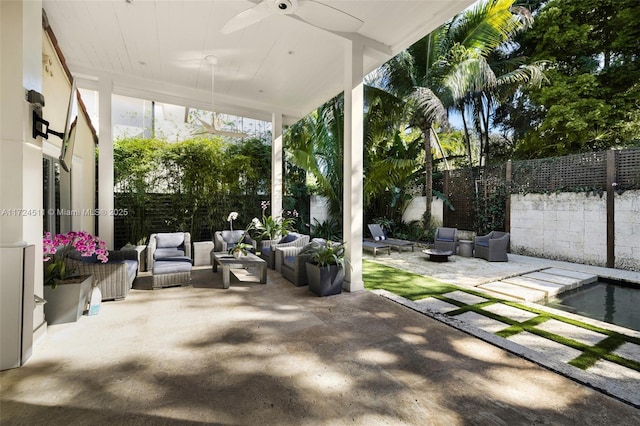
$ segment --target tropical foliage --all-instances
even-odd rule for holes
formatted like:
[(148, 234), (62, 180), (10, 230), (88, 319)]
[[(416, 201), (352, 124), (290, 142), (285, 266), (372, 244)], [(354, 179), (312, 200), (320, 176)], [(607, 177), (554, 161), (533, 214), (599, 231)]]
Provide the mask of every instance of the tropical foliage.
[[(629, 144), (640, 144), (640, 113), (636, 105), (640, 94), (640, 26), (640, 3), (636, 0), (485, 0), (462, 12), (367, 76), (364, 94), (364, 183), (365, 224), (378, 217), (390, 221), (395, 234), (411, 236), (427, 232), (431, 224), (429, 195), (423, 224), (402, 224), (402, 212), (417, 194), (445, 196), (433, 187), (433, 179), (443, 168), (469, 166), (470, 182), (476, 182), (478, 168), (511, 158), (552, 156)], [(255, 195), (267, 198), (270, 190), (270, 145), (257, 138), (232, 145), (220, 139), (214, 138), (169, 145), (155, 140), (129, 139), (116, 143), (116, 186), (129, 204), (132, 239), (149, 235), (145, 211), (151, 191), (175, 194), (167, 223), (194, 231), (204, 227), (216, 229), (224, 225), (224, 211), (239, 210), (246, 217), (256, 216)], [(339, 237), (343, 219), (344, 98), (339, 94), (284, 132), (285, 164), (284, 209), (308, 212), (308, 194), (319, 194), (327, 199), (330, 218), (322, 223), (296, 220), (298, 230), (329, 239)], [(502, 194), (493, 200), (475, 193), (476, 227), (484, 229), (501, 220)], [(204, 209), (209, 213), (204, 219), (196, 213)], [(459, 130), (451, 129), (450, 120), (459, 124)]]
[(535, 60), (543, 58), (550, 61), (547, 72), (549, 83), (540, 88), (525, 88), (521, 91), (511, 93), (509, 100), (498, 109), (498, 121), (507, 137), (514, 142), (515, 158), (539, 158), (605, 149), (606, 148), (640, 143), (640, 115), (636, 102), (640, 95), (640, 33), (640, 2), (633, 0), (560, 0), (542, 1), (526, 1), (537, 15), (533, 26), (519, 38), (520, 46), (512, 55), (525, 55)]
[[(267, 198), (270, 186), (270, 146), (260, 139), (249, 139), (240, 143), (231, 143), (219, 138), (200, 137), (176, 143), (172, 143), (153, 139), (130, 138), (116, 141), (114, 145), (114, 167), (116, 198), (123, 206), (128, 208), (128, 215), (122, 219), (129, 230), (128, 241), (134, 243), (142, 241), (158, 229), (151, 229), (150, 211), (162, 207), (165, 212), (162, 225), (167, 229), (184, 229), (197, 236), (205, 229), (210, 232), (225, 229), (228, 212), (233, 210), (248, 218), (258, 216), (260, 209), (258, 198)], [(163, 205), (158, 205), (158, 194), (164, 200)]]
[[(416, 193), (411, 190), (424, 181), (424, 195), (433, 194), (434, 150), (437, 144), (440, 159), (448, 157), (436, 132), (444, 130), (443, 138), (451, 140), (447, 115), (456, 112), (462, 119), (465, 150), (468, 165), (478, 164), (490, 154), (491, 116), (506, 94), (517, 90), (525, 83), (540, 84), (543, 80), (542, 63), (527, 63), (526, 58), (507, 56), (515, 48), (514, 37), (531, 23), (531, 17), (525, 8), (513, 8), (513, 0), (488, 0), (456, 16), (446, 24), (395, 57), (369, 78), (365, 91), (364, 131), (365, 136), (364, 197), (367, 217), (389, 217), (399, 224), (404, 210)], [(290, 128), (285, 140), (292, 164), (306, 170), (313, 179), (318, 193), (329, 199), (329, 211), (333, 218), (342, 218), (342, 138), (343, 102), (339, 95)], [(430, 225), (431, 197), (426, 197), (427, 203), (424, 224)], [(455, 155), (464, 153), (454, 148)]]

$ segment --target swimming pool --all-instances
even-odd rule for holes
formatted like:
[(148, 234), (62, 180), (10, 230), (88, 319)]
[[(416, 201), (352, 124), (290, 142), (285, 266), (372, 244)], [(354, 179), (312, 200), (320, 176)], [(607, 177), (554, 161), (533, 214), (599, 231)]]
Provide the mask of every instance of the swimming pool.
[(640, 331), (640, 288), (620, 283), (610, 283), (601, 278), (600, 280), (563, 293), (554, 298), (548, 300), (545, 305), (558, 309), (628, 328)]

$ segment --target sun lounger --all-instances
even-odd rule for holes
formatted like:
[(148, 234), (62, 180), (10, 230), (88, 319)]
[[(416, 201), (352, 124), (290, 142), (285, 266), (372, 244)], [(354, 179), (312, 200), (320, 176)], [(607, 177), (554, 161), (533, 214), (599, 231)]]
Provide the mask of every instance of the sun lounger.
[(386, 244), (392, 247), (394, 247), (401, 251), (406, 248), (410, 248), (413, 253), (414, 249), (414, 243), (410, 241), (392, 238), (387, 238), (380, 224), (369, 224), (368, 227), (373, 238), (367, 240), (372, 241), (378, 243)]
[(391, 246), (387, 244), (377, 242), (368, 240), (363, 240), (362, 245), (363, 249), (373, 252), (374, 257), (376, 257), (378, 250), (387, 250), (389, 255), (391, 254)]

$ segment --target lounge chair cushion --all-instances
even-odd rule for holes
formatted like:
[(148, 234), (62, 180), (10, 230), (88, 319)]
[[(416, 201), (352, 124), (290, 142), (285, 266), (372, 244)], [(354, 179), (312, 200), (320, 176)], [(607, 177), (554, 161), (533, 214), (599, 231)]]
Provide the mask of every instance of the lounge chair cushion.
[(238, 241), (244, 237), (244, 231), (241, 230), (239, 231), (222, 230), (221, 233), (222, 239), (228, 244), (232, 244), (234, 245), (238, 243)]
[(157, 248), (154, 253), (154, 260), (163, 260), (167, 258), (180, 257), (185, 256), (185, 251), (181, 250), (174, 246), (173, 248)]
[(184, 233), (157, 233), (156, 236), (156, 248), (175, 248), (183, 245), (184, 241)]
[(152, 273), (155, 275), (176, 273), (183, 272), (191, 272), (192, 266), (189, 260), (185, 261), (180, 260), (174, 261), (176, 260), (168, 261), (163, 260), (154, 262)]
[(125, 264), (127, 269), (127, 275), (132, 282), (134, 277), (135, 278), (137, 272), (138, 266), (138, 262), (135, 260), (126, 259), (124, 260), (117, 260), (108, 262), (108, 263), (117, 264)]

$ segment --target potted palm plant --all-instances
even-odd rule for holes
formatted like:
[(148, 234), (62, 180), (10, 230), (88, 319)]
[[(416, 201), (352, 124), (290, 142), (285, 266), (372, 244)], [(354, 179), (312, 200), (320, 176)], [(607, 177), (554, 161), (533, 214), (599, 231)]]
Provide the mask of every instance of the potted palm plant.
[(322, 241), (314, 240), (301, 252), (309, 256), (306, 264), (309, 290), (319, 296), (326, 296), (340, 294), (342, 290), (347, 262), (345, 255), (345, 248), (343, 243), (328, 241)]

